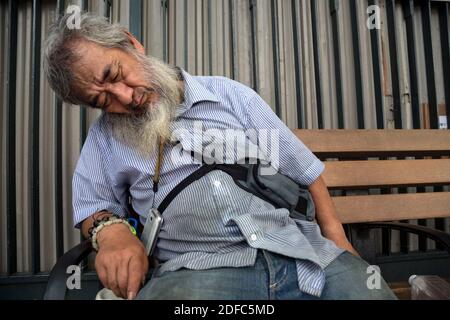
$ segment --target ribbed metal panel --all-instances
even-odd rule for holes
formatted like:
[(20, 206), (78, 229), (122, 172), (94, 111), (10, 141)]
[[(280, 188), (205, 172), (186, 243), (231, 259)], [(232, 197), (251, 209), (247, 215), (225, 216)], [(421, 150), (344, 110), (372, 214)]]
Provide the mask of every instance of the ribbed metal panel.
[[(437, 127), (439, 116), (445, 116), (450, 108), (449, 3), (444, 1), (344, 0), (94, 0), (39, 1), (23, 0), (17, 2), (17, 18), (6, 0), (0, 3), (0, 44), (1, 130), (0, 239), (0, 273), (49, 271), (58, 256), (79, 241), (81, 235), (72, 227), (71, 178), (88, 128), (99, 115), (99, 111), (62, 104), (56, 98), (45, 80), (33, 40), (42, 43), (48, 26), (59, 10), (74, 4), (101, 15), (109, 16), (111, 21), (125, 25), (142, 41), (148, 53), (170, 63), (175, 64), (194, 74), (227, 76), (256, 89), (290, 128), (422, 128)], [(382, 235), (385, 245), (379, 250), (392, 252), (434, 248), (431, 243), (394, 232)], [(368, 5), (378, 5), (381, 13), (381, 30), (369, 30), (366, 26)], [(450, 219), (421, 222), (450, 232)], [(17, 47), (9, 38), (15, 24), (17, 29)], [(394, 192), (417, 192), (414, 188)], [(17, 68), (13, 75), (7, 73), (9, 68)], [(371, 192), (391, 192), (391, 190), (372, 190)], [(38, 2), (41, 8), (33, 11)]]

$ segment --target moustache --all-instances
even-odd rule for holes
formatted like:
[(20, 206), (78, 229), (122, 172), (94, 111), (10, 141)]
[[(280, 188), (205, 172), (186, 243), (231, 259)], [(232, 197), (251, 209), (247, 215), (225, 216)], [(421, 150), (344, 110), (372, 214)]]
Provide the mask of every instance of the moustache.
[(133, 92), (132, 98), (132, 102), (129, 104), (125, 106), (131, 113), (136, 114), (143, 114), (145, 113), (147, 108), (150, 104), (150, 99), (151, 95), (155, 92), (155, 90), (151, 88), (139, 87), (140, 88), (136, 88)]

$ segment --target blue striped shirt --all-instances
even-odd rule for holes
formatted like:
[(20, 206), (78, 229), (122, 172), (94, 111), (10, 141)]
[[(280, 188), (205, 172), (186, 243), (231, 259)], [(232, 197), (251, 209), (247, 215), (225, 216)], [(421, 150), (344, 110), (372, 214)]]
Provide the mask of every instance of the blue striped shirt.
[[(185, 88), (184, 102), (179, 106), (171, 128), (180, 144), (165, 148), (158, 191), (154, 194), (152, 178), (155, 172), (156, 159), (145, 159), (130, 147), (117, 140), (113, 135), (103, 115), (91, 126), (73, 177), (73, 194), (74, 224), (78, 228), (82, 221), (97, 211), (106, 210), (121, 216), (126, 214), (128, 189), (131, 195), (133, 209), (140, 215), (142, 224), (152, 206), (157, 207), (172, 189), (185, 178), (200, 167), (201, 163), (192, 160), (190, 151), (196, 150), (195, 131), (200, 120), (202, 132), (237, 130), (248, 132), (252, 130), (268, 130), (276, 133), (279, 147), (276, 160), (273, 151), (262, 152), (267, 160), (276, 162), (279, 171), (302, 185), (310, 185), (318, 178), (325, 166), (284, 124), (256, 92), (244, 85), (223, 77), (192, 76), (182, 69)], [(160, 273), (186, 268), (198, 270), (219, 267), (237, 267), (254, 265), (258, 249), (264, 249), (291, 257), (296, 259), (299, 290), (319, 297), (325, 284), (324, 268), (343, 252), (331, 241), (322, 237), (318, 224), (290, 217), (287, 209), (276, 209), (270, 204), (237, 186), (229, 175), (221, 171), (212, 171), (186, 188), (173, 200), (164, 213), (164, 221), (154, 255), (162, 263), (156, 272)], [(261, 138), (248, 133), (245, 145), (255, 146), (260, 149)]]

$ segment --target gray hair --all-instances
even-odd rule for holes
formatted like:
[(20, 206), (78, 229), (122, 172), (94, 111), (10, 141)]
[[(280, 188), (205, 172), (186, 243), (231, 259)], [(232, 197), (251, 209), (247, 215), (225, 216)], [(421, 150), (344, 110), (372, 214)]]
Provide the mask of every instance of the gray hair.
[(43, 60), (44, 70), (51, 87), (62, 100), (74, 104), (80, 104), (84, 103), (76, 96), (75, 77), (72, 68), (73, 64), (81, 57), (77, 54), (75, 44), (83, 39), (105, 47), (112, 48), (119, 48), (130, 53), (136, 54), (136, 50), (132, 45), (126, 32), (126, 28), (118, 24), (110, 24), (106, 18), (92, 15), (87, 13), (80, 14), (80, 28), (74, 28), (68, 21), (72, 14), (67, 14), (63, 16), (50, 27), (43, 49)]

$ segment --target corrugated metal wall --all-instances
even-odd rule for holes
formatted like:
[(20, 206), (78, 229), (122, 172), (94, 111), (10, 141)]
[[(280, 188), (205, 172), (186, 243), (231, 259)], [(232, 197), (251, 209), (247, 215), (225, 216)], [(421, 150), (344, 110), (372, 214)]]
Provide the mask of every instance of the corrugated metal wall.
[[(1, 143), (0, 228), (1, 250), (0, 273), (49, 271), (58, 256), (78, 242), (81, 235), (72, 228), (71, 177), (88, 128), (99, 112), (63, 104), (55, 98), (42, 73), (39, 52), (49, 24), (56, 14), (70, 4), (110, 17), (112, 21), (124, 24), (142, 41), (148, 53), (184, 68), (192, 74), (227, 76), (254, 87), (290, 128), (438, 128), (438, 115), (444, 116), (450, 107), (449, 1), (340, 0), (138, 0), (22, 1), (0, 1), (0, 37)], [(416, 239), (393, 232), (382, 236), (392, 250), (427, 248)], [(381, 30), (369, 30), (366, 26), (368, 5), (379, 5), (381, 16)], [(449, 231), (448, 220), (422, 222)]]

